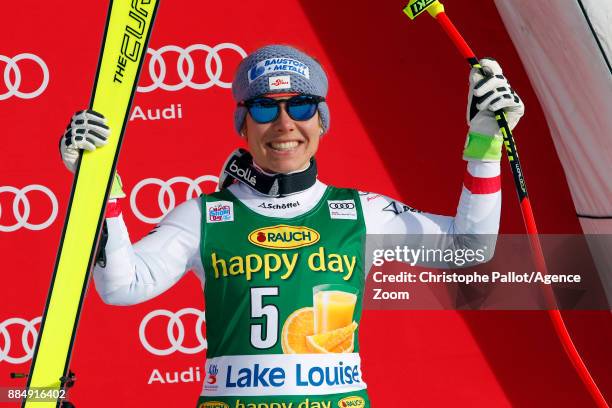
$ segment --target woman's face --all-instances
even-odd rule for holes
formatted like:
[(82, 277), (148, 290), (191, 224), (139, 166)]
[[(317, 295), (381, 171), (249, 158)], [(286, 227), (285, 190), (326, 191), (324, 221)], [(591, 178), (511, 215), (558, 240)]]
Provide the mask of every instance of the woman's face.
[[(255, 163), (265, 171), (276, 173), (289, 173), (306, 168), (309, 161), (317, 151), (321, 131), (318, 110), (311, 119), (304, 121), (293, 120), (287, 113), (285, 109), (285, 103), (281, 103), (281, 108), (278, 118), (273, 122), (262, 124), (255, 122), (249, 114), (246, 115), (245, 124), (243, 128), (243, 135), (247, 142)], [(288, 96), (272, 96), (275, 99), (287, 99)]]

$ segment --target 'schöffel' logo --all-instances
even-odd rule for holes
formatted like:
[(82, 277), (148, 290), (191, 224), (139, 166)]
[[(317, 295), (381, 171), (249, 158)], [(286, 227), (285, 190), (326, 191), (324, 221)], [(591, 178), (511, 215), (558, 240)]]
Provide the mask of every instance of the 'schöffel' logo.
[[(176, 206), (177, 202), (172, 186), (178, 183), (184, 183), (188, 185), (186, 193), (186, 200), (194, 198), (194, 194), (201, 195), (202, 191), (199, 185), (204, 182), (211, 182), (218, 183), (218, 177), (210, 175), (204, 175), (193, 180), (187, 177), (181, 176), (177, 176), (165, 181), (155, 178), (147, 178), (142, 180), (135, 185), (130, 195), (130, 206), (135, 216), (140, 220), (147, 223), (154, 224), (160, 222), (163, 217)], [(144, 215), (140, 210), (137, 204), (137, 195), (142, 188), (149, 185), (158, 185), (160, 188), (157, 201), (158, 207), (162, 214), (158, 217), (149, 217)], [(169, 203), (166, 206), (166, 196)]]
[(309, 246), (318, 242), (320, 238), (320, 234), (315, 230), (302, 226), (277, 225), (272, 227), (266, 227), (255, 230), (249, 234), (248, 239), (252, 244), (262, 247), (272, 249), (291, 249)]
[[(16, 222), (14, 225), (4, 225), (0, 222), (0, 232), (11, 232), (23, 227), (30, 230), (41, 230), (50, 226), (56, 218), (58, 211), (58, 202), (56, 197), (50, 189), (42, 185), (34, 184), (20, 189), (10, 186), (0, 186), (0, 193), (10, 193), (15, 194), (12, 204), (12, 209)], [(31, 203), (26, 194), (32, 191), (39, 191), (45, 194), (51, 202), (51, 213), (46, 220), (38, 224), (29, 223), (29, 218), (31, 214)], [(7, 211), (0, 206), (0, 220), (3, 214)], [(36, 205), (39, 206), (41, 202)]]
[(365, 406), (365, 401), (362, 397), (356, 396), (351, 396), (341, 399), (338, 403), (338, 407), (343, 408), (360, 408)]
[(229, 405), (223, 402), (217, 401), (208, 401), (201, 404), (200, 404), (198, 408), (229, 408)]
[[(8, 91), (0, 94), (0, 101), (15, 96), (22, 99), (32, 99), (42, 94), (46, 88), (49, 82), (49, 70), (46, 64), (41, 58), (34, 54), (28, 53), (22, 53), (10, 58), (0, 54), (0, 61), (7, 64), (4, 69), (4, 84)], [(30, 60), (35, 62), (40, 68), (43, 74), (42, 81), (36, 89), (30, 92), (23, 92), (19, 90), (23, 79), (21, 70), (17, 63), (23, 60)]]
[[(35, 326), (41, 322), (42, 318), (39, 316), (29, 321), (21, 318), (10, 318), (0, 323), (0, 336), (4, 341), (4, 346), (0, 348), (0, 362), (5, 361), (11, 364), (21, 364), (28, 361), (33, 357), (34, 347), (36, 343), (38, 335), (38, 332)], [(13, 325), (23, 327), (20, 339), (24, 355), (17, 357), (11, 356), (11, 346), (17, 342), (13, 342), (8, 328)]]
[[(139, 335), (142, 345), (152, 354), (160, 356), (166, 356), (178, 351), (187, 354), (195, 354), (200, 352), (207, 348), (207, 342), (202, 332), (202, 327), (205, 321), (205, 312), (194, 308), (184, 308), (175, 313), (162, 309), (152, 311), (143, 318), (139, 328)], [(147, 335), (147, 326), (152, 319), (161, 316), (169, 318), (165, 333), (170, 344), (168, 348), (159, 348), (152, 346)], [(195, 324), (195, 334), (199, 344), (194, 347), (185, 347), (183, 343), (185, 339), (185, 327), (181, 318), (185, 315), (194, 315), (198, 318)]]
[[(147, 49), (147, 53), (151, 55), (148, 65), (148, 72), (152, 82), (150, 85), (137, 87), (137, 92), (150, 92), (158, 88), (168, 91), (176, 91), (187, 87), (198, 90), (203, 90), (216, 85), (222, 88), (231, 88), (232, 82), (225, 82), (220, 79), (223, 71), (223, 63), (219, 53), (220, 50), (228, 49), (236, 52), (244, 59), (247, 54), (240, 46), (230, 43), (223, 43), (212, 47), (202, 44), (195, 44), (183, 49), (175, 45), (166, 45), (156, 50), (151, 48)], [(168, 52), (174, 52), (179, 54), (176, 67), (180, 82), (173, 84), (165, 84), (167, 69), (163, 55)], [(208, 53), (204, 59), (204, 69), (208, 78), (206, 82), (198, 83), (193, 80), (196, 69), (196, 63), (191, 55), (195, 51), (202, 51)]]

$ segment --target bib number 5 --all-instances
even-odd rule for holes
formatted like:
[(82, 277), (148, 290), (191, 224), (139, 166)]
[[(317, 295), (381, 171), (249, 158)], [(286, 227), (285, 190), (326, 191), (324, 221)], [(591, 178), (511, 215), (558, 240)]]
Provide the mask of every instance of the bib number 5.
[(279, 296), (279, 287), (253, 287), (251, 290), (251, 314), (250, 312), (251, 319), (265, 319), (265, 323), (252, 323), (250, 329), (250, 341), (252, 346), (258, 349), (268, 349), (274, 346), (278, 340), (279, 314), (278, 308), (272, 304), (268, 304), (264, 305), (264, 297)]

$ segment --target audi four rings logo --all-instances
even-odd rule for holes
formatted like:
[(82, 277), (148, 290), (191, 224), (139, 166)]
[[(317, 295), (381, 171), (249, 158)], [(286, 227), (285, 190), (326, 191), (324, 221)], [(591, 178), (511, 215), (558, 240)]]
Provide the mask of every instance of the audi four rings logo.
[[(135, 185), (130, 196), (130, 205), (133, 212), (138, 219), (144, 222), (152, 224), (157, 224), (163, 217), (166, 214), (174, 208), (176, 204), (176, 198), (171, 186), (177, 183), (185, 183), (189, 186), (186, 193), (186, 200), (193, 198), (196, 192), (198, 196), (202, 194), (199, 184), (206, 181), (211, 182), (218, 183), (218, 177), (210, 175), (203, 175), (194, 180), (181, 176), (174, 177), (167, 181), (163, 181), (156, 178), (147, 178), (142, 180)], [(145, 216), (140, 210), (136, 203), (138, 194), (141, 189), (149, 184), (161, 186), (158, 195), (158, 206), (163, 215), (156, 218)], [(165, 200), (166, 195), (170, 204), (166, 207)]]
[[(29, 321), (21, 318), (11, 318), (0, 323), (0, 335), (4, 340), (4, 346), (0, 348), (0, 362), (5, 361), (12, 364), (20, 364), (26, 362), (32, 358), (36, 342), (38, 335), (38, 331), (36, 325), (40, 323), (42, 319), (40, 316)], [(8, 328), (13, 325), (23, 327), (21, 336), (21, 340), (23, 351), (23, 355), (17, 357), (11, 356), (11, 347), (15, 344), (12, 340)]]
[[(5, 193), (11, 193), (15, 195), (13, 201), (12, 210), (17, 223), (10, 225), (3, 225), (2, 220), (3, 209), (0, 204), (0, 232), (11, 232), (23, 227), (32, 230), (41, 230), (46, 228), (51, 225), (57, 216), (58, 212), (58, 200), (52, 191), (48, 188), (42, 185), (34, 184), (21, 189), (10, 186), (0, 186), (0, 194)], [(51, 213), (45, 221), (39, 224), (33, 224), (28, 221), (31, 213), (31, 204), (26, 194), (31, 191), (41, 191), (50, 199), (52, 207)]]
[(332, 202), (330, 203), (329, 204), (329, 208), (334, 209), (353, 209), (355, 208), (355, 204), (353, 203), (342, 203)]
[[(207, 348), (207, 342), (202, 332), (202, 326), (205, 321), (205, 312), (194, 308), (184, 308), (175, 313), (162, 309), (153, 311), (147, 314), (142, 321), (139, 328), (139, 336), (142, 344), (146, 350), (155, 355), (162, 356), (166, 356), (178, 351), (187, 354), (195, 354), (200, 352)], [(147, 337), (148, 330), (147, 326), (152, 319), (162, 317), (168, 318), (166, 333), (170, 346), (166, 348), (157, 348), (151, 345)], [(196, 347), (186, 347), (183, 345), (186, 329), (181, 318), (186, 315), (193, 315), (198, 317), (194, 328), (196, 337), (199, 343)], [(177, 331), (177, 335), (175, 337), (175, 327)]]
[[(151, 48), (147, 49), (147, 53), (151, 55), (148, 66), (148, 70), (152, 83), (147, 86), (138, 86), (137, 90), (140, 92), (150, 92), (158, 88), (168, 91), (176, 91), (188, 87), (198, 90), (206, 89), (216, 85), (223, 88), (231, 88), (231, 82), (225, 82), (220, 79), (223, 71), (223, 64), (218, 51), (228, 49), (237, 52), (242, 58), (246, 58), (246, 53), (240, 46), (230, 43), (223, 43), (212, 47), (202, 44), (195, 44), (183, 49), (175, 45), (166, 45), (156, 50)], [(166, 63), (162, 56), (169, 52), (179, 53), (176, 68), (181, 81), (175, 84), (169, 84), (165, 83), (167, 70)], [(193, 81), (196, 68), (196, 62), (192, 56), (192, 51), (205, 51), (207, 54), (204, 60), (204, 69), (208, 78), (208, 81), (200, 83)], [(215, 63), (213, 68), (213, 59)]]
[[(46, 88), (49, 82), (49, 70), (45, 62), (39, 56), (29, 53), (22, 53), (10, 58), (0, 54), (0, 61), (4, 62), (7, 64), (4, 69), (4, 83), (8, 91), (0, 94), (0, 100), (4, 100), (14, 96), (24, 99), (32, 99), (42, 94)], [(30, 60), (35, 62), (41, 69), (43, 76), (42, 82), (34, 91), (28, 92), (23, 92), (19, 90), (22, 82), (22, 73), (18, 64), (21, 60)]]

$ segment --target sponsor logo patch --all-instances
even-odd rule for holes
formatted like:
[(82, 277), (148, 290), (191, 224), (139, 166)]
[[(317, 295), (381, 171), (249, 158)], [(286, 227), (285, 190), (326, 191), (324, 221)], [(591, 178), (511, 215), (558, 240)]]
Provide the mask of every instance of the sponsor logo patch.
[(217, 365), (213, 365), (215, 364), (209, 366), (208, 371), (209, 376), (208, 377), (208, 384), (214, 384), (217, 382), (217, 378), (216, 377), (219, 371)]
[(248, 241), (257, 246), (272, 249), (293, 249), (312, 245), (320, 240), (320, 234), (316, 231), (307, 227), (301, 226), (277, 225), (278, 226), (266, 227), (255, 230), (248, 235)]
[(402, 214), (400, 213), (408, 212), (421, 213), (422, 211), (416, 209), (404, 204), (394, 201), (390, 203), (381, 210), (383, 211), (387, 211), (392, 212), (397, 215)]
[(256, 186), (256, 176), (252, 174), (250, 168), (240, 168), (236, 160), (233, 160), (230, 164), (228, 168), (230, 174), (247, 183), (253, 186)]
[(286, 58), (271, 58), (259, 62), (250, 68), (247, 73), (249, 82), (250, 83), (256, 80), (263, 75), (271, 73), (288, 73), (300, 75), (310, 80), (309, 72), (309, 68), (303, 63), (297, 60)]
[(360, 408), (365, 406), (365, 401), (362, 397), (356, 396), (351, 396), (341, 399), (338, 403), (338, 407), (343, 408)]
[(216, 202), (206, 203), (206, 212), (207, 222), (210, 223), (225, 222), (234, 221), (233, 203), (229, 201), (218, 201)]
[(218, 401), (209, 401), (203, 403), (198, 406), (198, 408), (229, 408), (229, 405), (224, 402)]
[(291, 80), (290, 76), (277, 76), (273, 77), (269, 77), (268, 79), (269, 85), (269, 89), (272, 90), (287, 89), (291, 88)]
[(356, 205), (354, 200), (328, 200), (328, 206), (331, 219), (348, 219), (357, 220), (357, 212)]

